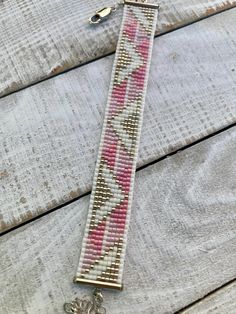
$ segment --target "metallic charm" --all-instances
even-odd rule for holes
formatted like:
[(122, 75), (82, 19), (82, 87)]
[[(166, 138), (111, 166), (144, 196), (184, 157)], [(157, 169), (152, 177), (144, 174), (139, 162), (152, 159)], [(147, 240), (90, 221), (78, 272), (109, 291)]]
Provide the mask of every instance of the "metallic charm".
[(75, 314), (104, 314), (106, 313), (106, 309), (102, 306), (103, 300), (103, 296), (101, 290), (97, 289), (93, 292), (93, 296), (92, 301), (85, 299), (81, 299), (77, 298), (73, 301), (70, 303), (65, 303), (64, 305), (64, 309), (66, 313)]

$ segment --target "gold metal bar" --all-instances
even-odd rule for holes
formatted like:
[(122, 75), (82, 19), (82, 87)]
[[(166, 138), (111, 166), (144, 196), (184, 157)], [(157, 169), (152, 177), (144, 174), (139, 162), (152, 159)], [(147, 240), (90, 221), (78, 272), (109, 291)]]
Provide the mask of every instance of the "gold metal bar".
[(76, 283), (90, 285), (97, 287), (104, 288), (109, 288), (118, 290), (122, 290), (124, 285), (116, 283), (112, 283), (100, 281), (92, 280), (76, 277), (74, 277), (74, 283)]
[(124, 4), (129, 5), (138, 6), (151, 8), (155, 9), (159, 9), (160, 5), (159, 4), (144, 2), (132, 0), (124, 0)]

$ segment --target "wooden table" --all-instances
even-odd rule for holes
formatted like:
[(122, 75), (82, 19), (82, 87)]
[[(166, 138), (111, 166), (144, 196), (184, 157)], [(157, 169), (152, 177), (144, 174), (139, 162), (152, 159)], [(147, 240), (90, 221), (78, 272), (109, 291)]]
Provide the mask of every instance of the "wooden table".
[[(162, 0), (154, 47), (139, 155), (124, 280), (125, 289), (122, 293), (106, 292), (106, 306), (108, 314), (159, 314), (170, 313), (199, 314), (203, 313), (236, 314), (236, 67), (236, 0)], [(2, 235), (0, 241), (0, 314), (46, 314), (62, 313), (63, 302), (88, 292), (87, 288), (74, 285), (72, 279), (77, 266), (102, 123), (122, 10), (118, 10), (109, 20), (95, 28), (88, 25), (86, 20), (98, 8), (112, 4), (107, 0), (70, 0), (66, 1), (58, 0), (5, 0), (0, 3), (0, 181), (0, 219)]]

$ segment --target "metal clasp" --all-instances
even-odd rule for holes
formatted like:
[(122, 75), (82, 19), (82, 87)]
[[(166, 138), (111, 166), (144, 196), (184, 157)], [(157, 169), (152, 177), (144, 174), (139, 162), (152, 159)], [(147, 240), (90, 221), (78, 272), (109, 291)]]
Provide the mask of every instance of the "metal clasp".
[(96, 12), (89, 20), (90, 23), (93, 24), (97, 24), (101, 22), (109, 16), (112, 12), (116, 11), (116, 7), (112, 6), (114, 7), (104, 7), (104, 8), (97, 11)]

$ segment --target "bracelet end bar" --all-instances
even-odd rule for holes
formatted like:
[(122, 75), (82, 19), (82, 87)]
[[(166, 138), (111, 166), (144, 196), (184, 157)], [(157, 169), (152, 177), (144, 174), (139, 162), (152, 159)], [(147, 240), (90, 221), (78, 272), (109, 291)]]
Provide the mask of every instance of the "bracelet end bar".
[(156, 3), (153, 3), (147, 2), (144, 0), (123, 0), (124, 5), (130, 5), (137, 6), (146, 7), (154, 9), (159, 9), (160, 7), (160, 5)]
[(118, 290), (123, 290), (123, 285), (121, 284), (116, 283), (102, 282), (104, 281), (91, 280), (78, 277), (75, 276), (73, 282), (76, 283), (88, 285), (91, 285), (100, 288), (106, 288)]

